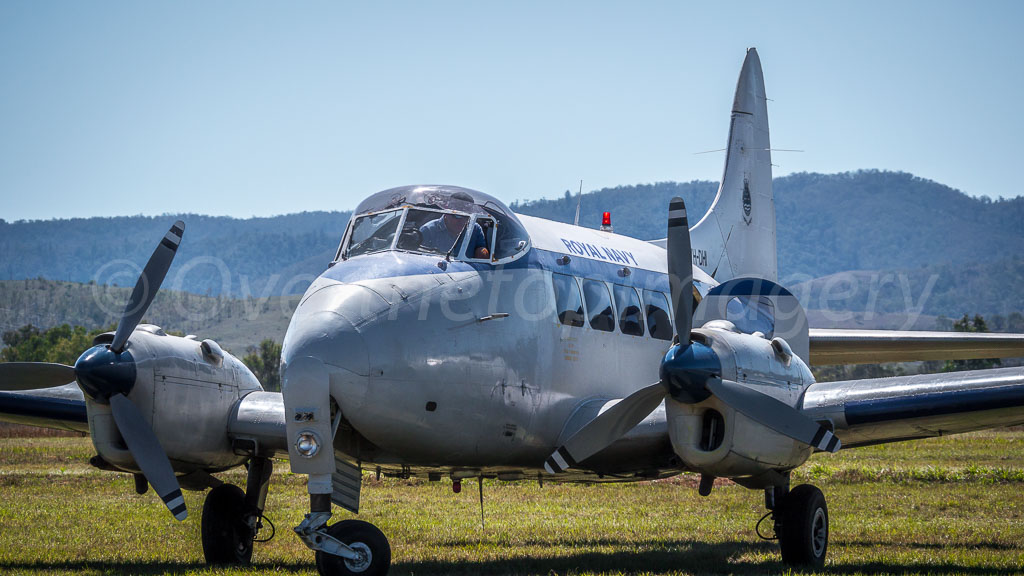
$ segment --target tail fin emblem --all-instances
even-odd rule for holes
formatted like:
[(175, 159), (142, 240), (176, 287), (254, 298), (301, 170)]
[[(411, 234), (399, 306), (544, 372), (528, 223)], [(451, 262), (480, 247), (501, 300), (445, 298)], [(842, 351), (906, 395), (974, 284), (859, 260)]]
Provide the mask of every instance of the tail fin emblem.
[(749, 187), (749, 181), (745, 176), (744, 181), (743, 192), (742, 196), (744, 216), (744, 222), (748, 225), (750, 225), (752, 221), (751, 214), (752, 202)]

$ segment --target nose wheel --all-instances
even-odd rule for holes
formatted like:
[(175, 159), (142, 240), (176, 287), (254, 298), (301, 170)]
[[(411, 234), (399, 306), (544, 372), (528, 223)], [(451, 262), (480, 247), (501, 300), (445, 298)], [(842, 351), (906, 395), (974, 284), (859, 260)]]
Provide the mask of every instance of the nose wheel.
[(824, 496), (818, 488), (812, 485), (805, 484), (796, 487), (783, 497), (774, 510), (775, 524), (775, 531), (779, 540), (783, 562), (788, 565), (803, 566), (819, 569), (824, 566), (828, 543), (829, 530), (828, 511)]
[(388, 573), (391, 562), (391, 552), (389, 543), (385, 535), (375, 526), (367, 522), (358, 520), (345, 520), (332, 525), (326, 529), (328, 535), (347, 545), (356, 554), (357, 558), (345, 558), (322, 551), (316, 551), (316, 565), (320, 576), (347, 576), (351, 575), (372, 576), (382, 576)]

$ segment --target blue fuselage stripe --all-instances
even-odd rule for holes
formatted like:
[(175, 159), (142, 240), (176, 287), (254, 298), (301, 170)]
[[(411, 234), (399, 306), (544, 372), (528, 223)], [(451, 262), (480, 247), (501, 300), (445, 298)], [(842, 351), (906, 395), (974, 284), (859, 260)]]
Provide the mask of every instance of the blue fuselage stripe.
[(853, 401), (846, 404), (845, 411), (847, 424), (856, 425), (975, 412), (1024, 406), (1024, 385), (1013, 385), (986, 389), (939, 393), (865, 401)]
[(669, 289), (667, 273), (651, 271), (625, 264), (602, 261), (571, 255), (567, 264), (558, 263), (565, 253), (532, 248), (526, 255), (510, 263), (497, 265), (486, 262), (468, 262), (455, 260), (448, 262), (443, 270), (437, 266), (438, 262), (444, 260), (443, 256), (418, 254), (399, 251), (389, 251), (357, 257), (339, 263), (325, 271), (321, 276), (343, 282), (352, 282), (373, 278), (377, 279), (422, 274), (437, 274), (466, 272), (472, 270), (483, 272), (501, 270), (536, 269), (572, 275), (577, 277), (594, 279), (668, 293)]

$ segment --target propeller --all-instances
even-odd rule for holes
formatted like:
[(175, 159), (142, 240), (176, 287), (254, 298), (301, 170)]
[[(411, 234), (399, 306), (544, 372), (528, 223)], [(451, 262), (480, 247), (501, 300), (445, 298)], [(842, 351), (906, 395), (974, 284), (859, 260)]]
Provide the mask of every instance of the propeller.
[(690, 235), (685, 205), (681, 198), (674, 197), (669, 206), (667, 244), (667, 264), (675, 318), (676, 333), (673, 345), (663, 359), (660, 370), (661, 381), (636, 391), (602, 413), (574, 434), (545, 461), (545, 470), (553, 474), (574, 466), (605, 448), (638, 424), (657, 408), (667, 394), (681, 403), (696, 404), (713, 395), (738, 412), (779, 433), (824, 451), (834, 452), (840, 450), (841, 442), (833, 433), (795, 408), (750, 387), (721, 378), (721, 362), (711, 347), (703, 342), (691, 340), (693, 309), (693, 276)]
[(159, 288), (169, 269), (182, 238), (184, 230), (184, 223), (179, 220), (170, 229), (157, 247), (144, 268), (133, 290), (117, 328), (114, 339), (109, 348), (116, 353), (123, 351), (128, 339), (139, 323), (158, 292)]
[(0, 363), (0, 390), (24, 390), (57, 387), (76, 381), (85, 394), (97, 403), (110, 405), (115, 424), (134, 460), (151, 485), (177, 520), (184, 520), (188, 515), (179, 485), (169, 460), (152, 428), (136, 405), (127, 396), (135, 384), (136, 366), (128, 345), (131, 336), (152, 303), (170, 267), (184, 233), (184, 223), (178, 220), (165, 235), (145, 266), (132, 292), (109, 346), (99, 344), (85, 351), (76, 362), (74, 367), (55, 363), (24, 362)]
[(57, 387), (65, 385), (75, 380), (75, 373), (73, 367), (58, 363), (28, 362), (6, 362), (0, 364), (0, 389), (15, 391)]

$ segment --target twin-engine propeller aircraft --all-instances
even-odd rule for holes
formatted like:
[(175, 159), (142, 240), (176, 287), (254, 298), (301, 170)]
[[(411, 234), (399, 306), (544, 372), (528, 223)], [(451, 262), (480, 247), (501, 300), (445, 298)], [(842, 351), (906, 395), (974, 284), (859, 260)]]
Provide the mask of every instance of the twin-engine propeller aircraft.
[[(140, 323), (173, 259), (185, 225), (176, 222), (142, 273), (115, 333), (100, 336), (73, 366), (33, 363), (0, 364), (0, 414), (4, 420), (88, 431), (96, 449), (93, 465), (134, 474), (141, 494), (149, 483), (179, 521), (187, 515), (180, 488), (209, 491), (202, 513), (202, 546), (208, 562), (246, 563), (262, 521), (273, 458), (287, 457), (293, 472), (307, 475), (311, 511), (294, 531), (315, 554), (320, 574), (385, 574), (391, 562), (388, 540), (374, 525), (353, 519), (329, 524), (333, 504), (357, 514), (363, 473), (448, 479), (458, 486), (464, 478), (541, 479), (582, 482), (641, 481), (689, 472), (701, 474), (700, 494), (709, 494), (717, 476), (763, 492), (785, 563), (820, 567), (825, 562), (829, 530), (826, 498), (813, 485), (790, 486), (790, 473), (814, 453), (1024, 423), (1024, 369), (1018, 368), (816, 384), (808, 365), (1024, 356), (1024, 336), (809, 329), (799, 301), (777, 282), (775, 221), (765, 93), (758, 53), (750, 48), (738, 79), (722, 185), (709, 212), (690, 230), (683, 199), (673, 198), (667, 210), (667, 238), (656, 243), (515, 214), (498, 200), (477, 191), (448, 186), (411, 186), (379, 192), (362, 202), (349, 222), (335, 259), (303, 295), (288, 328), (282, 352), (283, 394), (265, 392), (250, 371), (215, 343), (167, 335), (157, 327)], [(223, 484), (214, 474), (247, 463), (247, 488)]]

